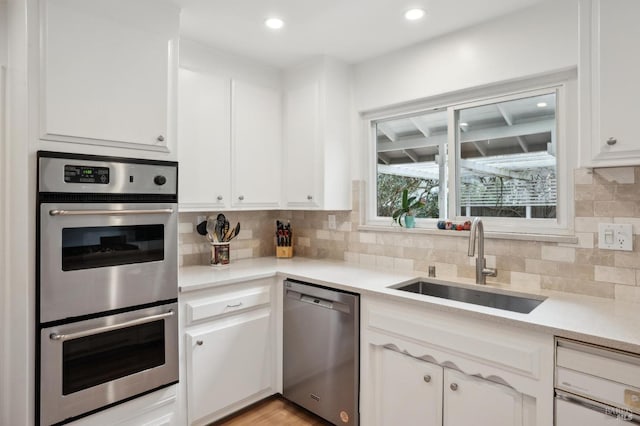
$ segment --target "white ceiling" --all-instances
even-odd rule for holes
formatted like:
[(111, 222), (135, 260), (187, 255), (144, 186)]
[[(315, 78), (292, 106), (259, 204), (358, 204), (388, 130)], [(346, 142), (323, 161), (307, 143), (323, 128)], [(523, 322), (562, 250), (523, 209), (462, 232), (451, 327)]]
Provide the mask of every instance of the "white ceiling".
[[(355, 63), (450, 32), (531, 6), (540, 0), (316, 0), (171, 0), (182, 7), (181, 33), (183, 37), (283, 68), (302, 62), (311, 57), (325, 55), (338, 58), (349, 63)], [(406, 21), (403, 16), (404, 12), (413, 7), (423, 7), (428, 14), (423, 20), (412, 22)], [(263, 25), (265, 18), (273, 16), (281, 17), (286, 22), (285, 27), (276, 33)]]

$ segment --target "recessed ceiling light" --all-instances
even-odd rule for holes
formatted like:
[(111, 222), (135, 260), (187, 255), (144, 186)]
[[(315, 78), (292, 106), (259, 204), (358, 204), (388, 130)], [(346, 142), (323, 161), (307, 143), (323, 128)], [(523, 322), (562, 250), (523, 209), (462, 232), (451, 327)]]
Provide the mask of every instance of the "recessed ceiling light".
[(537, 107), (542, 108), (547, 107), (547, 103), (545, 102), (539, 102), (538, 104), (537, 102)]
[(424, 17), (425, 13), (426, 12), (422, 9), (418, 8), (414, 8), (414, 9), (407, 10), (404, 15), (406, 19), (411, 21), (418, 20)]
[(468, 126), (468, 123), (464, 122), (461, 122), (460, 125), (461, 126), (465, 127)]
[(265, 24), (268, 28), (273, 29), (280, 29), (284, 26), (284, 22), (282, 19), (273, 17), (275, 18), (269, 18), (265, 20)]

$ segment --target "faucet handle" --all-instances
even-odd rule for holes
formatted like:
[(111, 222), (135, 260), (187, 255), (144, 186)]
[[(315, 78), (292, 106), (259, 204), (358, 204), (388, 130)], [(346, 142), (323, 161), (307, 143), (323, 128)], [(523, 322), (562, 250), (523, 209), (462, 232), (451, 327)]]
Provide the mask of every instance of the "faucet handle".
[(482, 275), (486, 276), (495, 277), (497, 276), (497, 269), (491, 268), (486, 268), (486, 267), (482, 269)]

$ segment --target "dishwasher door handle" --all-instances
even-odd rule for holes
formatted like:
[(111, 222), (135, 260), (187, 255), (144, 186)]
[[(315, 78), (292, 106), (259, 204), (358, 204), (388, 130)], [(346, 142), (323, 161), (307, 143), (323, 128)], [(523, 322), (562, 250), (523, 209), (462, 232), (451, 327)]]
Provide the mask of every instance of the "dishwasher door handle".
[(299, 300), (302, 302), (311, 304), (316, 305), (330, 309), (333, 309), (334, 302), (333, 301), (305, 294), (301, 294)]
[(351, 310), (348, 305), (340, 302), (322, 298), (319, 297), (301, 293), (291, 290), (286, 290), (286, 296), (297, 301), (321, 307), (328, 309), (342, 312), (347, 314), (351, 314)]

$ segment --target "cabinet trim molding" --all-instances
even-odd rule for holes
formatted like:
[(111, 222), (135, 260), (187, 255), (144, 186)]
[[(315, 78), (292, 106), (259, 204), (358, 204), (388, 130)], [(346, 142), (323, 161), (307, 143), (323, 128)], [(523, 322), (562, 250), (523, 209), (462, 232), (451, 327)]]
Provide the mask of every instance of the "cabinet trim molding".
[[(536, 379), (540, 378), (540, 350), (532, 346), (498, 343), (491, 338), (483, 339), (470, 331), (456, 330), (446, 324), (439, 324), (435, 319), (431, 320), (431, 324), (426, 324), (422, 321), (406, 317), (402, 318), (392, 312), (375, 311), (369, 311), (368, 327), (396, 335), (410, 337), (427, 344), (434, 345), (461, 353), (467, 352), (469, 347), (474, 347), (474, 358), (510, 369), (522, 375)], [(397, 332), (402, 329), (402, 333)]]
[(470, 373), (457, 366), (453, 361), (444, 361), (440, 362), (430, 355), (426, 354), (422, 355), (415, 355), (406, 349), (402, 349), (392, 343), (387, 343), (389, 344), (380, 345), (382, 348), (390, 350), (415, 359), (433, 364), (443, 368), (445, 368), (456, 371), (469, 377), (473, 377), (485, 380), (500, 385), (505, 386), (515, 391), (520, 392), (517, 388), (512, 385), (503, 378), (496, 375), (484, 375), (480, 373)]

